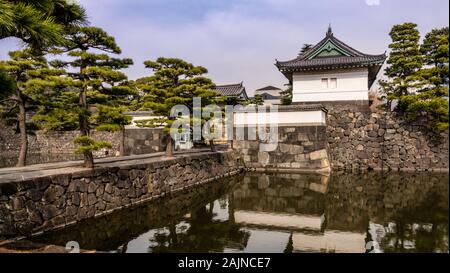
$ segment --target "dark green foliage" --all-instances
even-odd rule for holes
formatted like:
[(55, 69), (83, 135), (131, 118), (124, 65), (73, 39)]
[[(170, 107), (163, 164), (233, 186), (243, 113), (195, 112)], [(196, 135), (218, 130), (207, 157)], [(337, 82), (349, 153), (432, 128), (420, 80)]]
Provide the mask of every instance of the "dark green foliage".
[(65, 43), (64, 36), (64, 32), (73, 26), (81, 24), (86, 21), (86, 15), (85, 11), (80, 5), (64, 0), (0, 0), (0, 39), (11, 37), (15, 37), (20, 39), (34, 49), (41, 50), (56, 45), (60, 45)]
[(155, 61), (145, 61), (145, 66), (153, 70), (153, 76), (141, 78), (136, 81), (136, 85), (145, 95), (140, 98), (136, 103), (139, 110), (150, 110), (157, 116), (162, 116), (164, 121), (152, 121), (152, 123), (158, 124), (162, 122), (168, 122), (167, 128), (170, 127), (171, 122), (168, 118), (172, 107), (179, 104), (187, 107), (192, 114), (194, 109), (193, 102), (194, 97), (199, 97), (203, 106), (215, 103), (220, 103), (224, 101), (224, 98), (214, 91), (214, 83), (202, 75), (207, 73), (207, 69), (200, 66), (195, 66), (181, 59), (160, 57)]
[[(143, 110), (150, 110), (158, 118), (149, 120), (142, 121), (137, 125), (145, 127), (157, 127), (164, 125), (165, 131), (169, 132), (171, 127), (175, 120), (181, 123), (184, 121), (191, 124), (191, 129), (194, 121), (193, 115), (194, 109), (193, 101), (195, 96), (201, 98), (201, 105), (204, 107), (210, 104), (217, 104), (222, 103), (226, 100), (214, 91), (214, 84), (210, 79), (202, 76), (207, 73), (207, 69), (201, 66), (196, 66), (181, 59), (160, 57), (155, 61), (148, 61), (144, 62), (145, 66), (153, 70), (153, 75), (141, 78), (136, 81), (136, 85), (144, 95), (134, 103), (134, 109)], [(190, 110), (190, 117), (180, 118), (170, 118), (170, 111), (174, 105), (184, 105)], [(170, 136), (167, 148), (167, 155), (171, 157), (172, 139)], [(195, 120), (203, 125), (209, 118), (202, 117), (200, 121)]]
[(396, 99), (403, 95), (407, 95), (419, 87), (420, 83), (418, 76), (418, 72), (424, 63), (420, 51), (419, 41), (420, 37), (416, 24), (412, 23), (405, 23), (400, 25), (394, 25), (390, 33), (393, 42), (388, 46), (391, 50), (387, 62), (388, 66), (385, 71), (385, 75), (389, 78), (389, 81), (380, 81), (381, 86), (385, 92), (389, 101)]
[(80, 148), (75, 152), (81, 154), (87, 152), (97, 151), (104, 148), (110, 148), (112, 147), (111, 143), (102, 141), (95, 141), (91, 138), (87, 136), (79, 136), (75, 138), (74, 143), (80, 145)]
[(35, 110), (40, 103), (41, 90), (55, 86), (55, 81), (64, 71), (53, 69), (49, 67), (45, 58), (35, 55), (29, 50), (23, 50), (21, 51), (14, 51), (9, 53), (11, 59), (7, 61), (0, 61), (0, 75), (0, 106), (3, 110), (2, 116), (7, 119), (7, 122), (12, 125), (18, 123), (17, 113), (17, 109), (22, 101), (26, 111)]
[(448, 44), (449, 38), (449, 27), (445, 27), (440, 29), (434, 29), (430, 32), (426, 34), (421, 47), (421, 51), (423, 55), (425, 65), (432, 66), (422, 70), (425, 72), (425, 78), (432, 84), (436, 86), (447, 85), (449, 84), (449, 71), (448, 67), (449, 55), (449, 48)]
[(0, 70), (0, 101), (4, 101), (3, 100), (8, 98), (14, 91), (16, 87), (15, 84), (14, 80), (8, 75), (7, 71), (3, 70)]
[(404, 117), (407, 121), (412, 122), (421, 121), (425, 123), (430, 131), (437, 133), (448, 129), (448, 110), (449, 106), (448, 99), (448, 65), (449, 59), (448, 46), (449, 36), (448, 28), (435, 29), (426, 35), (422, 45), (419, 45), (420, 36), (415, 24), (411, 23), (407, 23), (394, 26), (390, 33), (393, 42), (389, 46), (392, 50), (387, 62), (389, 65), (384, 73), (388, 77), (388, 81), (380, 81), (383, 93), (388, 102), (388, 107), (391, 101), (396, 100), (397, 104), (395, 110)]
[(255, 104), (256, 105), (262, 105), (264, 104), (264, 100), (261, 94), (255, 94), (253, 100), (252, 98), (251, 103)]
[(285, 90), (281, 92), (280, 91), (281, 99), (281, 104), (284, 105), (290, 105), (292, 102), (292, 88), (291, 86)]
[(238, 97), (230, 97), (232, 98), (227, 98), (226, 101), (227, 105), (247, 105), (249, 102), (249, 100), (244, 98)]
[(313, 47), (313, 45), (311, 44), (303, 44), (303, 45), (299, 53), (299, 56), (303, 55), (305, 53)]
[(0, 62), (0, 85), (1, 92), (0, 99), (0, 116), (5, 122), (8, 125), (16, 127), (16, 132), (20, 132), (21, 147), (17, 166), (24, 166), (26, 162), (28, 143), (27, 135), (38, 127), (28, 121), (27, 116), (35, 112), (41, 102), (40, 100), (45, 90), (49, 90), (57, 85), (59, 77), (63, 72), (49, 67), (45, 58), (33, 54), (30, 49), (10, 52), (10, 60)]
[(97, 52), (100, 51), (117, 54), (121, 52), (114, 38), (101, 29), (94, 27), (77, 27), (72, 29), (66, 37), (67, 45), (59, 50), (60, 53), (68, 52), (67, 56), (72, 57), (72, 61), (53, 61), (52, 65), (59, 67), (71, 66), (75, 71), (66, 72), (67, 78), (72, 79), (61, 90), (55, 89), (55, 95), (46, 100), (46, 107), (42, 107), (39, 113), (39, 119), (43, 124), (44, 128), (52, 130), (63, 130), (76, 128), (80, 130), (80, 136), (74, 141), (82, 146), (77, 151), (85, 155), (85, 167), (93, 167), (93, 161), (92, 152), (106, 146), (104, 142), (97, 142), (90, 138), (90, 129), (110, 131), (122, 130), (125, 125), (130, 123), (131, 119), (123, 114), (126, 110), (126, 106), (130, 105), (132, 99), (137, 93), (132, 83), (127, 80), (127, 76), (119, 70), (127, 67), (133, 63), (131, 59), (120, 59), (111, 57), (107, 54)]

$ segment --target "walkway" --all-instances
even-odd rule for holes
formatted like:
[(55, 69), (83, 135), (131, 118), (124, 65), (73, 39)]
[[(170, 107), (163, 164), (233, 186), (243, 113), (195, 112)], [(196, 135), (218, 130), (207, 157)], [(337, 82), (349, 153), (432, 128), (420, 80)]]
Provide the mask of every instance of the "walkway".
[[(39, 164), (22, 167), (0, 168), (0, 183), (4, 183), (22, 181), (32, 178), (47, 176), (70, 172), (84, 171), (89, 170), (82, 167), (83, 161), (79, 160), (80, 161), (72, 161), (52, 163)], [(120, 166), (125, 163), (128, 165), (135, 162), (137, 164), (156, 162), (167, 159), (164, 152), (160, 152), (151, 154), (124, 156), (120, 157), (114, 157), (95, 159), (95, 168)], [(203, 148), (199, 149), (194, 149), (183, 151), (174, 151), (174, 157), (177, 158), (184, 157), (189, 155), (211, 153), (210, 148)], [(224, 149), (220, 146), (220, 150)]]

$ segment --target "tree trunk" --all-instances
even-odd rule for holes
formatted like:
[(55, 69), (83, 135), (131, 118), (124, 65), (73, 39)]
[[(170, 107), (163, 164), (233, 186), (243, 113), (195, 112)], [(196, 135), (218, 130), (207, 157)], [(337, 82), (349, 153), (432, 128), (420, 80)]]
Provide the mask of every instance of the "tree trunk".
[(169, 134), (168, 136), (168, 140), (166, 148), (166, 156), (169, 157), (173, 157), (173, 140), (171, 136)]
[(26, 124), (26, 116), (25, 103), (20, 93), (21, 92), (17, 90), (17, 96), (19, 111), (18, 117), (20, 136), (20, 149), (18, 161), (16, 166), (18, 167), (22, 167), (26, 165), (27, 152), (28, 146), (28, 142)]
[(120, 156), (124, 156), (125, 154), (125, 126), (121, 126), (121, 137), (119, 149)]
[[(87, 102), (86, 88), (85, 83), (85, 79), (83, 74), (86, 67), (87, 66), (83, 63), (80, 67), (80, 73), (82, 81), (83, 81), (83, 85), (80, 92), (79, 100), (79, 104), (82, 109), (81, 113), (79, 115), (79, 119), (80, 135), (83, 136), (90, 136), (89, 123), (87, 113), (88, 109)], [(84, 161), (84, 167), (89, 168), (93, 168), (94, 166), (94, 160), (93, 156), (92, 151), (85, 151), (84, 153), (83, 151)], [(84, 60), (81, 61), (84, 62)]]
[(210, 146), (212, 152), (216, 152), (216, 148), (214, 144), (214, 139), (210, 139), (212, 140), (209, 140)]
[[(83, 136), (89, 136), (90, 134), (89, 130), (88, 119), (85, 113), (83, 112), (79, 114), (79, 119), (80, 135)], [(93, 156), (92, 151), (85, 151), (84, 153), (83, 151), (84, 159), (84, 167), (88, 168), (92, 168), (94, 167)], [(82, 108), (87, 110), (86, 93), (84, 89), (80, 92), (80, 98), (79, 103)]]

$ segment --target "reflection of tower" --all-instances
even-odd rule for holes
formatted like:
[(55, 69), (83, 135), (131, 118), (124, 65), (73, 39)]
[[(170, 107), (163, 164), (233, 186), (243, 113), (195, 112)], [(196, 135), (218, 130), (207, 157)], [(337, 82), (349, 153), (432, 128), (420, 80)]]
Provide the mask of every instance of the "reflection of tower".
[[(286, 234), (283, 250), (285, 252), (323, 252), (365, 252), (365, 231), (355, 232), (350, 228), (342, 230), (330, 229), (328, 211), (326, 200), (330, 177), (316, 174), (256, 174), (247, 178), (246, 183), (235, 189), (233, 196), (230, 200), (234, 208), (234, 218), (235, 222), (249, 229), (251, 233), (260, 231), (277, 233)], [(249, 240), (254, 244), (252, 238), (253, 234)]]
[(325, 196), (328, 188), (329, 176), (306, 174), (273, 174), (269, 175), (257, 174), (253, 180), (251, 175), (241, 187), (236, 189), (229, 203), (233, 203), (235, 222), (248, 228), (251, 232), (261, 230), (282, 233), (288, 232), (287, 240), (283, 250), (285, 252), (310, 251), (345, 252), (363, 252), (365, 247), (364, 234), (327, 230), (327, 218), (325, 214)]

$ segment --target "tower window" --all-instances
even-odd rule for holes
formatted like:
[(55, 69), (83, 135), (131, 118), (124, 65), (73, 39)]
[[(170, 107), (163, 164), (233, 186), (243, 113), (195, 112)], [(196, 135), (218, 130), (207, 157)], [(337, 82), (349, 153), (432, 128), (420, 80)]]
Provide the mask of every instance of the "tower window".
[(322, 88), (327, 89), (328, 87), (328, 78), (322, 78), (321, 83)]
[(333, 89), (337, 88), (337, 78), (330, 78), (330, 88), (334, 88)]
[(322, 78), (321, 81), (321, 85), (322, 89), (333, 89), (337, 88), (337, 78)]

